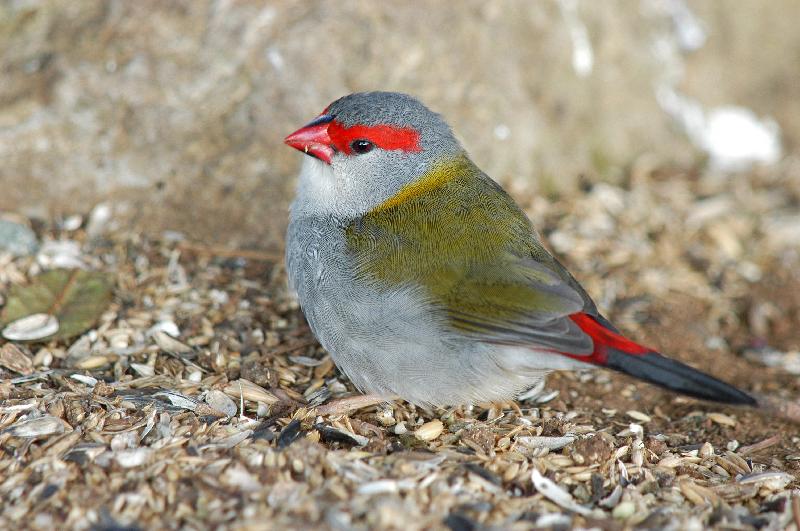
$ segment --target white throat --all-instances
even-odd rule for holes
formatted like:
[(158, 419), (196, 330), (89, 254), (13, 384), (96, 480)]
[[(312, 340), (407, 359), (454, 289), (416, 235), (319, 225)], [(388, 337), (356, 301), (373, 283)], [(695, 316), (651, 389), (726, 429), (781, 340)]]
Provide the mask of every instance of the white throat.
[[(397, 172), (380, 172), (379, 160), (372, 159), (373, 154), (361, 155), (359, 168), (354, 168), (351, 161), (345, 160), (335, 161), (330, 165), (310, 156), (305, 155), (298, 179), (297, 194), (291, 208), (292, 218), (307, 216), (332, 216), (342, 219), (358, 217), (368, 212), (385, 199), (398, 188), (400, 183), (393, 185), (382, 181)], [(372, 171), (364, 172), (365, 168)]]
[(291, 207), (291, 217), (298, 217), (333, 214), (337, 209), (337, 178), (331, 166), (316, 158), (309, 156), (304, 156), (298, 179), (296, 197)]
[(398, 150), (375, 149), (367, 153), (356, 156), (334, 155), (331, 165), (312, 157), (305, 155), (300, 172), (296, 198), (293, 204), (291, 213), (293, 218), (308, 216), (333, 216), (340, 219), (353, 219), (368, 213), (393, 196), (403, 187), (426, 173), (435, 162), (433, 152), (406, 153)]

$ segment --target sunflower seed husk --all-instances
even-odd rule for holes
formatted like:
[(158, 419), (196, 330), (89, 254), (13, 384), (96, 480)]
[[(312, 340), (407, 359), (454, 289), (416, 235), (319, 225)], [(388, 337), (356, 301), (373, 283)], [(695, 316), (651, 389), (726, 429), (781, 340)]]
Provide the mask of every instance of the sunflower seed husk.
[(591, 514), (591, 510), (578, 504), (571, 495), (549, 479), (545, 477), (534, 467), (531, 477), (533, 484), (536, 490), (551, 501), (563, 508), (577, 513), (583, 515), (587, 515)]
[(0, 347), (0, 367), (4, 367), (14, 372), (24, 375), (30, 375), (33, 371), (33, 362), (30, 356), (23, 351), (20, 347), (12, 343), (6, 343)]
[(558, 450), (570, 444), (575, 441), (576, 437), (568, 435), (561, 437), (524, 436), (515, 438), (517, 442), (529, 448), (546, 448), (550, 450)]
[(435, 419), (426, 423), (425, 423), (415, 430), (414, 434), (419, 439), (423, 441), (432, 441), (440, 436), (444, 429), (443, 423), (439, 419)]
[(8, 324), (2, 331), (2, 336), (11, 341), (34, 341), (46, 338), (55, 334), (59, 329), (59, 323), (56, 317), (48, 314), (38, 313), (21, 318)]
[(42, 416), (19, 421), (2, 431), (14, 437), (33, 438), (47, 436), (65, 432), (65, 427), (64, 422), (58, 418), (50, 416)]

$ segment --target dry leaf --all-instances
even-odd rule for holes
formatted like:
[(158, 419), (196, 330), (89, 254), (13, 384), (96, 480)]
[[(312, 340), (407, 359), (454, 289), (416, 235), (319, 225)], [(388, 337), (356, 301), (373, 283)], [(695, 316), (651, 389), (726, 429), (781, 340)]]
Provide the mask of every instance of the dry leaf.
[[(31, 284), (12, 287), (0, 319), (0, 327), (37, 313), (55, 317), (58, 327), (54, 329), (51, 321), (43, 321), (41, 326), (47, 323), (47, 336), (40, 329), (37, 334), (29, 335), (27, 341), (33, 341), (56, 338), (60, 339), (74, 337), (89, 329), (106, 309), (111, 299), (112, 291), (111, 279), (107, 274), (76, 269), (70, 270), (58, 269), (43, 273), (35, 278)], [(5, 329), (3, 334), (8, 337)]]

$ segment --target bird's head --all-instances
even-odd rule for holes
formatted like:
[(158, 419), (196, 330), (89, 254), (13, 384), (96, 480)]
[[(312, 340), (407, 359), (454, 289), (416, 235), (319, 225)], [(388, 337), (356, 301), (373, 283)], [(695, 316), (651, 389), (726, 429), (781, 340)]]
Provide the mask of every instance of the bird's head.
[(336, 100), (308, 124), (286, 137), (285, 143), (307, 154), (300, 180), (299, 199), (305, 203), (304, 208), (322, 212), (337, 212), (343, 215), (357, 215), (365, 213), (395, 195), (401, 188), (423, 177), (436, 166), (462, 155), (464, 151), (445, 121), (414, 98), (404, 94), (388, 92), (367, 92), (352, 94)]

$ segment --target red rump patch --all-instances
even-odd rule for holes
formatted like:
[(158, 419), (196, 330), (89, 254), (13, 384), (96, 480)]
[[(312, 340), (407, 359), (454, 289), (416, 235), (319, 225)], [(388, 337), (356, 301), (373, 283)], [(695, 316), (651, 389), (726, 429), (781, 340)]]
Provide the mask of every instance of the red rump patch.
[(610, 348), (614, 350), (633, 355), (640, 355), (653, 352), (653, 350), (638, 344), (611, 330), (605, 327), (592, 317), (591, 315), (583, 313), (577, 313), (569, 316), (585, 333), (591, 337), (594, 343), (594, 350), (592, 354), (588, 356), (573, 355), (565, 354), (571, 357), (592, 363), (602, 365), (606, 364), (608, 357), (607, 349)]
[(419, 144), (419, 133), (412, 128), (406, 128), (388, 125), (365, 126), (357, 125), (346, 127), (337, 121), (332, 121), (328, 127), (328, 133), (331, 139), (332, 146), (336, 149), (347, 154), (352, 153), (351, 144), (354, 140), (363, 139), (372, 142), (375, 146), (385, 150), (400, 150), (408, 152), (417, 152), (422, 150)]

